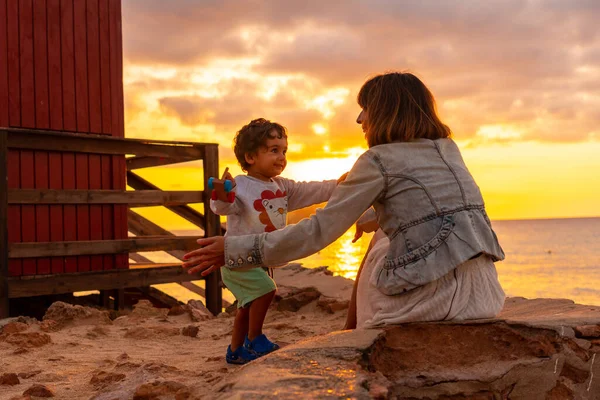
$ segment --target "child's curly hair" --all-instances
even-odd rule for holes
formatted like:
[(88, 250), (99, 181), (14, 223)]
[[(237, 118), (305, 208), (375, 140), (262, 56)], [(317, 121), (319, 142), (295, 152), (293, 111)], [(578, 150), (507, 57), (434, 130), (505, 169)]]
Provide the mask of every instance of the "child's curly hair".
[(263, 118), (253, 119), (249, 124), (242, 127), (236, 134), (234, 138), (234, 152), (242, 170), (246, 171), (250, 167), (245, 158), (245, 154), (255, 154), (261, 146), (266, 146), (267, 139), (278, 139), (287, 138), (287, 131), (285, 127), (275, 122), (272, 122)]

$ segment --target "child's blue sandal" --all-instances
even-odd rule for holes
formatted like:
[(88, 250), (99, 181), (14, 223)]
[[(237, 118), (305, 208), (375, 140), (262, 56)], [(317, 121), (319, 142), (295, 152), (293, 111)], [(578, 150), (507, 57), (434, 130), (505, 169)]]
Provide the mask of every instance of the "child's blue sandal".
[(244, 347), (250, 351), (255, 353), (259, 357), (279, 349), (281, 347), (277, 344), (272, 342), (263, 334), (257, 336), (254, 340), (250, 341), (248, 337), (245, 338)]
[(232, 364), (244, 364), (258, 358), (258, 355), (253, 352), (249, 350), (244, 346), (240, 346), (234, 351), (231, 350), (231, 346), (228, 346), (226, 355), (226, 359), (227, 363)]

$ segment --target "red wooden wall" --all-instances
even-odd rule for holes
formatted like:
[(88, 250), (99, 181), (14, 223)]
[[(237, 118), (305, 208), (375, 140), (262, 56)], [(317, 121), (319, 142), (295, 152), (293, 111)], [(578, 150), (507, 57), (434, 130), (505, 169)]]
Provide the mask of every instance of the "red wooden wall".
[[(21, 127), (110, 135), (124, 137), (122, 64), (121, 0), (0, 0), (0, 126)], [(123, 156), (116, 156), (63, 152), (16, 150), (9, 150), (8, 181), (9, 188), (66, 189), (125, 189), (125, 164)], [(10, 205), (9, 210), (9, 242), (37, 242), (111, 239), (127, 238), (127, 208), (121, 205)], [(9, 261), (9, 275), (14, 276), (98, 270), (128, 267), (128, 255), (97, 255), (89, 256), (17, 259)]]

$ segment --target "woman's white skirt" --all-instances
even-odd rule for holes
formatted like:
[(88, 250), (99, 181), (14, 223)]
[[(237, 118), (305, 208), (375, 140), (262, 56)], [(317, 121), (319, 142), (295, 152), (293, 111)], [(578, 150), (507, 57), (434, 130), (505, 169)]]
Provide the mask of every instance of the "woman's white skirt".
[(478, 319), (496, 317), (504, 305), (505, 294), (499, 282), (495, 265), (489, 257), (484, 255), (461, 264), (451, 272), (437, 280), (399, 295), (389, 296), (382, 293), (374, 286), (370, 284), (370, 278), (377, 265), (383, 263), (389, 247), (389, 239), (383, 235), (375, 243), (368, 254), (362, 270), (357, 289), (357, 328), (367, 328), (411, 322)]

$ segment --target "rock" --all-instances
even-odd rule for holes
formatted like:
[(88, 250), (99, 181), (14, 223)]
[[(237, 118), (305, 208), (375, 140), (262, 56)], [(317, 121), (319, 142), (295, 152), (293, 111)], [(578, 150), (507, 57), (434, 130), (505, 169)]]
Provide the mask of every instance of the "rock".
[(44, 385), (38, 384), (34, 384), (24, 392), (23, 393), (24, 397), (25, 396), (44, 397), (45, 398), (53, 397), (55, 396), (53, 390)]
[(48, 309), (43, 318), (44, 321), (48, 320), (52, 320), (56, 321), (58, 327), (62, 328), (68, 325), (72, 325), (76, 326), (81, 325), (96, 324), (111, 324), (112, 322), (107, 311), (101, 311), (93, 308), (80, 306), (81, 305), (73, 305), (58, 301), (52, 304)]
[(41, 373), (43, 371), (41, 370), (34, 370), (32, 371), (26, 372), (22, 372), (18, 374), (18, 378), (19, 377), (23, 379), (28, 379)]
[(145, 383), (137, 387), (133, 396), (133, 400), (153, 400), (161, 398), (173, 398), (176, 400), (185, 400), (190, 398), (190, 391), (188, 387), (181, 383), (173, 381), (155, 381), (150, 383)]
[(278, 300), (277, 310), (282, 311), (289, 311), (296, 312), (303, 306), (319, 298), (321, 294), (316, 288), (312, 287), (297, 289), (289, 291), (282, 291), (276, 295), (276, 301)]
[(60, 324), (56, 321), (52, 319), (48, 319), (43, 321), (42, 321), (40, 325), (40, 329), (45, 332), (55, 332), (61, 329)]
[(128, 328), (126, 333), (125, 333), (124, 337), (128, 338), (139, 339), (152, 339), (158, 337), (164, 337), (175, 336), (180, 335), (180, 330), (176, 327), (154, 326), (147, 327), (137, 326), (138, 327)]
[(28, 349), (20, 347), (20, 348), (15, 349), (13, 353), (14, 354), (16, 355), (28, 353), (29, 351)]
[(89, 330), (86, 334), (86, 338), (87, 337), (91, 339), (95, 339), (99, 337), (103, 337), (108, 335), (108, 331), (104, 326), (98, 325), (99, 326), (95, 326)]
[(165, 308), (160, 308), (154, 307), (152, 303), (148, 300), (139, 300), (134, 306), (132, 312), (127, 316), (131, 320), (141, 320), (151, 318), (164, 318), (168, 315), (169, 310)]
[(574, 327), (574, 329), (576, 337), (581, 338), (600, 338), (600, 325), (581, 325), (583, 326), (578, 326)]
[[(316, 268), (310, 269), (308, 273), (311, 274), (323, 274), (329, 276), (333, 276), (333, 272), (327, 268), (329, 267), (327, 266), (321, 266)], [(302, 268), (304, 267), (299, 267)]]
[(9, 385), (11, 386), (20, 384), (20, 381), (16, 373), (5, 373), (1, 375), (0, 376), (0, 385)]
[(51, 338), (48, 334), (44, 333), (36, 332), (24, 332), (22, 333), (17, 333), (8, 335), (4, 340), (8, 343), (10, 343), (21, 348), (34, 348), (43, 346), (47, 344), (51, 343)]
[(107, 386), (114, 383), (119, 382), (125, 379), (126, 375), (122, 373), (118, 373), (99, 371), (94, 374), (90, 380), (90, 384), (92, 384), (97, 390)]
[[(221, 398), (241, 398), (248, 392), (257, 398), (268, 397), (277, 392), (279, 398), (365, 398), (456, 399), (579, 399), (596, 398), (600, 390), (600, 380), (592, 378), (600, 375), (600, 365), (589, 341), (568, 333), (571, 328), (582, 337), (590, 332), (581, 326), (598, 325), (600, 315), (581, 316), (582, 309), (563, 302), (535, 302), (534, 308), (519, 302), (518, 321), (490, 320), (404, 324), (383, 329), (370, 329), (336, 332), (308, 339), (283, 348), (226, 375), (213, 390)], [(534, 314), (533, 322), (527, 320), (526, 307)], [(505, 313), (516, 319), (517, 313), (509, 309)], [(566, 310), (557, 318), (556, 309)]]
[(173, 306), (169, 311), (167, 315), (170, 316), (177, 316), (185, 314), (187, 312), (185, 308), (181, 305), (175, 305), (177, 306)]
[(205, 320), (214, 318), (213, 314), (209, 311), (201, 301), (192, 299), (188, 301), (188, 303), (184, 306), (187, 310), (189, 314), (192, 321), (197, 322), (203, 321)]
[(322, 296), (321, 296), (317, 302), (317, 306), (327, 312), (332, 314), (336, 312), (349, 308), (349, 300), (343, 300)]
[(182, 329), (181, 334), (185, 336), (188, 336), (193, 338), (196, 337), (199, 331), (199, 327), (198, 326), (190, 325), (183, 328)]
[(25, 323), (14, 321), (16, 322), (11, 322), (3, 326), (2, 330), (0, 332), (1, 334), (6, 335), (10, 334), (23, 332), (27, 330), (29, 327), (29, 325)]

